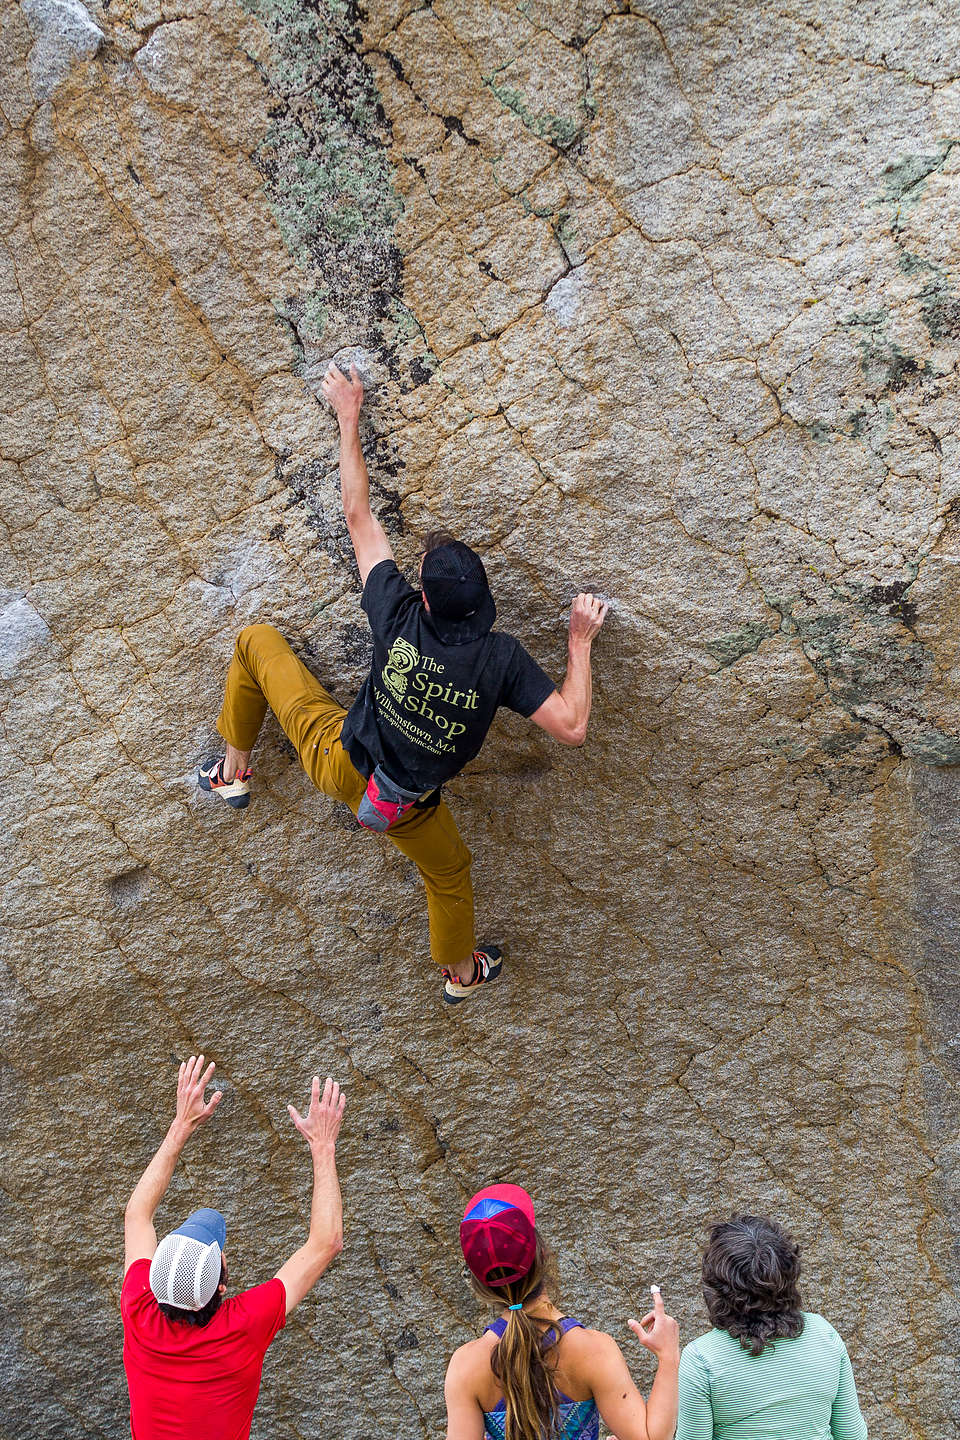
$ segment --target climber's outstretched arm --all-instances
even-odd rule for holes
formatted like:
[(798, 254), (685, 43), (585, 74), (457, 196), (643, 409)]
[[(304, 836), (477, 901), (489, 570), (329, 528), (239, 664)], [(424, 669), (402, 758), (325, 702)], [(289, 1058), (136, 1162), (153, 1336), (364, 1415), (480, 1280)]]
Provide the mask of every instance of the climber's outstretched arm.
[(368, 573), (380, 561), (394, 558), (390, 543), (382, 526), (371, 510), (369, 498), (369, 478), (359, 437), (359, 416), (364, 394), (356, 367), (351, 364), (349, 380), (332, 361), (327, 369), (321, 387), (325, 396), (337, 414), (340, 431), (339, 463), (343, 509), (359, 568), (361, 584), (365, 584)]
[(575, 599), (571, 610), (568, 647), (568, 667), (562, 686), (553, 692), (529, 718), (561, 743), (573, 746), (582, 745), (585, 739), (592, 701), (591, 646), (602, 625), (609, 608), (607, 603), (590, 594), (581, 593)]

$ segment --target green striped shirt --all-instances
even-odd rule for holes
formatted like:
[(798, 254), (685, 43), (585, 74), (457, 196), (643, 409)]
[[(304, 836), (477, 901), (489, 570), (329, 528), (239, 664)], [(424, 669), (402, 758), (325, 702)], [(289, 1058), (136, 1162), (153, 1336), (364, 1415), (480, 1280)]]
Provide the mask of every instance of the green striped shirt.
[(804, 1313), (804, 1330), (797, 1339), (778, 1339), (758, 1357), (751, 1356), (727, 1331), (716, 1328), (684, 1347), (679, 1370), (679, 1415), (675, 1440), (865, 1440), (868, 1431), (860, 1410), (851, 1365), (844, 1343), (832, 1326), (820, 1315)]

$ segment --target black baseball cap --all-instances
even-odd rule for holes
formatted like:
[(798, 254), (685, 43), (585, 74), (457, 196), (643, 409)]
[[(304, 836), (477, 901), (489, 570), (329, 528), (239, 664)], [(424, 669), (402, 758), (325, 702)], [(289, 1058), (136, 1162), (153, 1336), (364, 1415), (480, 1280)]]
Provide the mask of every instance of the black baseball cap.
[(463, 542), (451, 541), (430, 550), (424, 557), (421, 568), (421, 585), (429, 605), (429, 619), (440, 640), (447, 644), (463, 644), (482, 637), (491, 630), (496, 614), (496, 609), (482, 561), (479, 555)]

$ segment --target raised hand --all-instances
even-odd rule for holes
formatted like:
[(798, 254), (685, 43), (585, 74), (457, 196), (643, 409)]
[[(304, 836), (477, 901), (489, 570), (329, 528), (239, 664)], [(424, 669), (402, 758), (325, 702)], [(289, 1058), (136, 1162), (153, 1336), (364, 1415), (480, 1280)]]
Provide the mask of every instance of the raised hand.
[(336, 363), (331, 361), (326, 370), (321, 386), (324, 395), (342, 422), (346, 421), (357, 422), (364, 397), (363, 387), (355, 364), (350, 364), (350, 375), (349, 380)]
[(627, 1322), (642, 1345), (656, 1355), (659, 1359), (679, 1353), (679, 1327), (677, 1321), (666, 1312), (659, 1286), (652, 1286), (653, 1308), (639, 1322), (632, 1318)]
[(204, 1055), (192, 1056), (179, 1067), (177, 1094), (176, 1121), (189, 1135), (210, 1117), (222, 1099), (222, 1092), (216, 1091), (208, 1102), (204, 1103), (204, 1093), (215, 1071), (215, 1063), (211, 1061), (204, 1072)]
[(601, 628), (609, 609), (608, 603), (588, 593), (579, 593), (572, 604), (569, 626), (570, 641), (590, 644)]
[(339, 1132), (345, 1107), (345, 1097), (342, 1093), (339, 1084), (330, 1077), (326, 1079), (321, 1097), (319, 1076), (314, 1075), (312, 1083), (310, 1107), (306, 1118), (302, 1117), (292, 1104), (287, 1105), (291, 1120), (313, 1150), (335, 1145)]

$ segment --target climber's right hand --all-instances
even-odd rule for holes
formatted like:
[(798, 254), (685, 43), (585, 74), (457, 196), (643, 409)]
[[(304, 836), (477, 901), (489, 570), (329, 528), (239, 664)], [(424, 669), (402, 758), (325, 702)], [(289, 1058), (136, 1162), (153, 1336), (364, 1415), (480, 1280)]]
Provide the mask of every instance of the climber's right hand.
[(577, 595), (572, 605), (569, 626), (570, 643), (579, 642), (589, 645), (599, 632), (609, 609), (609, 603), (589, 593), (582, 593)]
[(327, 368), (321, 386), (324, 395), (336, 413), (341, 422), (357, 422), (364, 397), (363, 387), (356, 366), (351, 363), (349, 379), (335, 362), (331, 361)]

